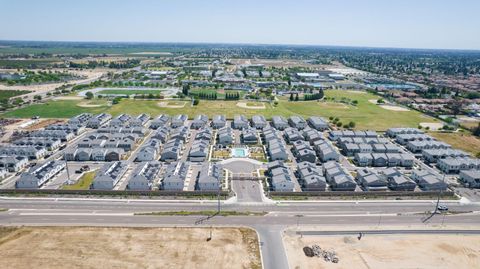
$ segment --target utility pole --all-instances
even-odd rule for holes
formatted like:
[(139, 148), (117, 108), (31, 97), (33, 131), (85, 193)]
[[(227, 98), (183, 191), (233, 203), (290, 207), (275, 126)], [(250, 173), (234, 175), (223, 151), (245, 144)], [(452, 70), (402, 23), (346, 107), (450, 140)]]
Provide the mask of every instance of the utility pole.
[(68, 166), (68, 163), (65, 152), (64, 152), (63, 156), (65, 161), (67, 176), (67, 182), (68, 184), (72, 184), (70, 177)]
[[(303, 217), (303, 215), (299, 214), (294, 216), (298, 217), (297, 218), (297, 232), (299, 232), (299, 222), (301, 217)], [(301, 237), (303, 237), (303, 234), (300, 233)]]
[(221, 188), (221, 184), (220, 184), (218, 189), (217, 196), (217, 213), (219, 216), (221, 208), (220, 197)]
[[(431, 214), (431, 215), (424, 219), (422, 222), (425, 223), (430, 219), (436, 214), (437, 214), (438, 210), (439, 203), (442, 192), (442, 188), (440, 188), (434, 210)], [(444, 184), (445, 182), (445, 174), (443, 174), (442, 181)]]

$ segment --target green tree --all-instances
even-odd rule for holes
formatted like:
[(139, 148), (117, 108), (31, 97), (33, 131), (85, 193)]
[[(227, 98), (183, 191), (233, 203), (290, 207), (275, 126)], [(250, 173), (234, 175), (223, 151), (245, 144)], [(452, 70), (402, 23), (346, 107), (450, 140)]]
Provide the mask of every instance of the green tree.
[(190, 85), (188, 84), (184, 84), (186, 85), (183, 85), (182, 89), (182, 93), (186, 96), (188, 96), (190, 88)]
[(474, 134), (472, 135), (478, 136), (476, 137), (480, 136), (480, 123), (477, 125), (478, 126), (474, 128), (472, 133)]
[(198, 97), (196, 96), (195, 96), (193, 101), (193, 105), (196, 106), (198, 105), (200, 101)]
[(85, 93), (86, 99), (93, 99), (94, 95), (91, 91), (88, 91)]

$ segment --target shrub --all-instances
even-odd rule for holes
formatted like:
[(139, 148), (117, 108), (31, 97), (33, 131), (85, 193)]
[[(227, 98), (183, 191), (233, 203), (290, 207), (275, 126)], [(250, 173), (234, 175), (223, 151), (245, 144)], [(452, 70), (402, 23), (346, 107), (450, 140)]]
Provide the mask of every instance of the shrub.
[(92, 99), (94, 96), (92, 92), (88, 91), (89, 92), (86, 92), (85, 96), (86, 94), (86, 99)]

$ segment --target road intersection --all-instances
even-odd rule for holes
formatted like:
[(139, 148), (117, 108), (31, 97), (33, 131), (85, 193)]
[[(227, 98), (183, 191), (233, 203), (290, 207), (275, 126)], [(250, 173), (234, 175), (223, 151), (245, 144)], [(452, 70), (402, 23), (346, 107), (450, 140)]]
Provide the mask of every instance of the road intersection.
[(139, 215), (135, 213), (166, 211), (190, 211), (217, 210), (217, 201), (163, 200), (80, 198), (70, 198), (0, 197), (0, 207), (9, 210), (0, 213), (0, 225), (67, 226), (143, 226), (149, 227), (168, 226), (172, 227), (185, 226), (244, 226), (254, 228), (259, 234), (264, 268), (289, 268), (283, 245), (282, 236), (286, 229), (298, 226), (308, 229), (317, 229), (316, 227), (330, 228), (350, 230), (356, 231), (356, 227), (365, 226), (380, 228), (394, 226), (421, 226), (439, 229), (448, 225), (460, 226), (465, 225), (476, 227), (480, 221), (480, 204), (461, 201), (442, 201), (442, 204), (448, 205), (452, 214), (435, 216), (426, 223), (422, 222), (428, 212), (434, 209), (436, 201), (423, 200), (407, 201), (397, 201), (393, 200), (381, 201), (370, 200), (354, 201), (281, 201), (266, 203), (249, 203), (222, 201), (221, 206), (222, 210), (242, 212), (266, 212), (263, 216), (255, 215), (216, 217), (195, 225), (200, 216), (163, 216)]

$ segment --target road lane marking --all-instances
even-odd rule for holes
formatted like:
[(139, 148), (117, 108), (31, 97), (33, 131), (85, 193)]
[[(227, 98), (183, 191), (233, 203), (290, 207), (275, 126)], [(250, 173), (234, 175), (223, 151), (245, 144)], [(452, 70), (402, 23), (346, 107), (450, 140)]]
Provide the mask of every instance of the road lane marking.
[(18, 215), (23, 216), (134, 216), (134, 213), (90, 213), (92, 212), (86, 213), (70, 213), (60, 212), (56, 213), (44, 212), (35, 212), (29, 213), (31, 212), (27, 212), (23, 213), (19, 213)]

